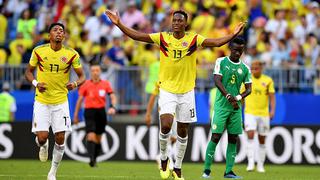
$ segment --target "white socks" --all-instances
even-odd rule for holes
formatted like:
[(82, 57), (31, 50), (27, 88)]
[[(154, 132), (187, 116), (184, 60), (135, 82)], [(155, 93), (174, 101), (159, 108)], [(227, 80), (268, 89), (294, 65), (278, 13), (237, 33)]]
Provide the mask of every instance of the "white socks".
[(52, 159), (51, 168), (49, 172), (49, 174), (54, 174), (55, 176), (58, 167), (63, 157), (65, 145), (63, 144), (64, 145), (59, 145), (55, 143), (53, 151)]
[(266, 157), (266, 148), (265, 144), (260, 144), (259, 147), (259, 158), (257, 164), (258, 167), (263, 167), (264, 165), (264, 164)]
[(173, 167), (180, 169), (181, 169), (182, 163), (185, 153), (187, 146), (188, 140), (188, 136), (184, 137), (186, 138), (182, 138), (179, 136), (177, 136), (176, 147), (176, 159), (175, 166)]
[(253, 139), (248, 139), (247, 142), (247, 154), (248, 162), (248, 166), (253, 166), (254, 168), (254, 144), (255, 146), (254, 141)]
[(159, 134), (159, 138), (160, 154), (160, 159), (164, 161), (165, 160), (166, 160), (168, 156), (167, 154), (168, 146), (168, 142), (170, 135), (170, 133), (164, 134), (161, 132)]

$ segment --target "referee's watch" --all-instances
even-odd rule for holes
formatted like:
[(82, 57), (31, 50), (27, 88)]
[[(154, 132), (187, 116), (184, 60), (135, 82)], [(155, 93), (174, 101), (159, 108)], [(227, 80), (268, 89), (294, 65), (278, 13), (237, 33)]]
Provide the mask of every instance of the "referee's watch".
[(117, 108), (112, 104), (110, 104), (109, 108), (114, 108), (117, 112)]

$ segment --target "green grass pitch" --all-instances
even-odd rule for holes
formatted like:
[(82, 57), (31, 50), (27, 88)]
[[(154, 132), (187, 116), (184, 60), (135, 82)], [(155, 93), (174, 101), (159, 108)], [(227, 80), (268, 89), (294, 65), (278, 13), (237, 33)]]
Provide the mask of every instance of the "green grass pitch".
[[(139, 162), (125, 161), (127, 162), (110, 161), (98, 163), (98, 167), (90, 168), (88, 164), (69, 160), (63, 160), (59, 168), (57, 176), (57, 180), (103, 180), (101, 179), (110, 180), (119, 180), (123, 179), (134, 180), (147, 180), (160, 179), (157, 167), (156, 162)], [(266, 165), (265, 169), (267, 172), (263, 174), (255, 172), (245, 172), (246, 164), (236, 164), (233, 171), (245, 179), (272, 180), (313, 180), (320, 179), (318, 174), (320, 170), (318, 165), (311, 166), (295, 165)], [(44, 180), (50, 168), (50, 161), (43, 163), (37, 160), (0, 160), (0, 180)], [(183, 173), (186, 180), (197, 180), (201, 178), (203, 163), (183, 163)], [(223, 179), (223, 175), (225, 164), (220, 163), (212, 165), (213, 177), (214, 180)]]

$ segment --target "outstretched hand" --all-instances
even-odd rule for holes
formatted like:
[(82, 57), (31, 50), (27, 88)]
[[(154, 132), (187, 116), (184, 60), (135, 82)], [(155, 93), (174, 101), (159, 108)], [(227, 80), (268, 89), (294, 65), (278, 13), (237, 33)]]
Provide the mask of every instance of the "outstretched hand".
[(238, 35), (244, 28), (247, 22), (240, 22), (234, 30), (233, 34), (234, 32), (234, 35)]
[(105, 14), (107, 15), (112, 22), (113, 24), (118, 25), (119, 25), (120, 19), (119, 12), (118, 11), (114, 12), (110, 11), (111, 10), (106, 10)]

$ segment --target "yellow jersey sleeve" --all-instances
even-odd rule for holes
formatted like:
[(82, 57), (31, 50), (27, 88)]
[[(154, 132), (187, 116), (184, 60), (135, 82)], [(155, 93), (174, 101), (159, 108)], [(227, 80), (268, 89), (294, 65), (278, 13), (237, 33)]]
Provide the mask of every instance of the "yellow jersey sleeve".
[(273, 80), (270, 78), (270, 82), (268, 86), (268, 93), (275, 93), (274, 84)]
[(153, 34), (149, 34), (149, 35), (153, 42), (157, 44), (158, 45), (160, 45), (160, 33), (151, 33)]
[(201, 46), (204, 40), (205, 40), (205, 36), (204, 38), (203, 36), (198, 34), (197, 37), (197, 47)]
[(76, 55), (75, 53), (75, 57), (72, 63), (73, 68), (77, 69), (75, 68), (81, 68), (80, 58), (79, 54), (75, 51)]
[(38, 60), (35, 50), (35, 48), (32, 52), (32, 53), (29, 63), (30, 65), (36, 67), (38, 62)]

